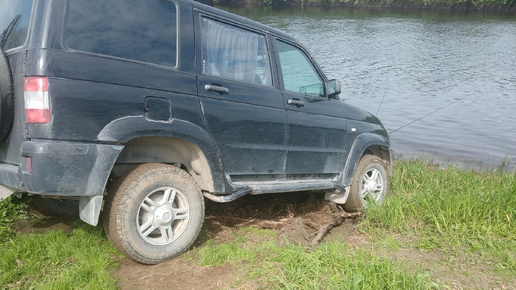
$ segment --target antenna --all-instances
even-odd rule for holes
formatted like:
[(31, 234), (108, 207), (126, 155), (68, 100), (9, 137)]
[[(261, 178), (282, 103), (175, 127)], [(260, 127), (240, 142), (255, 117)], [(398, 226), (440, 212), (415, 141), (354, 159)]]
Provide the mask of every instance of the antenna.
[(396, 129), (389, 132), (389, 134), (391, 134), (414, 123), (419, 121), (429, 116), (446, 108), (464, 99), (465, 98), (460, 98), (446, 105), (431, 112), (404, 125)]
[(392, 80), (392, 77), (391, 77), (388, 83), (384, 93), (382, 99), (375, 115), (376, 116), (377, 116), (382, 105), (388, 90), (390, 88), (390, 84)]

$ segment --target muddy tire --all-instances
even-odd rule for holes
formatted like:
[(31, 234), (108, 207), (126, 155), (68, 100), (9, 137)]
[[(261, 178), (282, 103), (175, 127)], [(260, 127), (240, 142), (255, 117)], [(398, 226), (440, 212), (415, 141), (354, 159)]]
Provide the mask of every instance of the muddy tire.
[(193, 244), (201, 229), (204, 217), (204, 198), (194, 179), (187, 173), (179, 168), (173, 166), (161, 164), (145, 164), (137, 167), (119, 179), (113, 188), (113, 192), (109, 192), (103, 214), (104, 228), (107, 236), (114, 246), (125, 255), (138, 262), (146, 264), (156, 264), (179, 255), (184, 252)]
[(5, 55), (1, 49), (0, 52), (0, 141), (4, 141), (10, 133), (12, 127), (14, 114), (14, 91), (13, 80), (8, 61)]
[(29, 201), (29, 206), (38, 212), (46, 216), (52, 217), (53, 216), (64, 216), (73, 214), (78, 212), (79, 208), (79, 200), (63, 199), (44, 198), (38, 195), (32, 195), (30, 203)]
[(352, 183), (348, 199), (345, 204), (344, 207), (347, 212), (356, 212), (362, 209), (376, 205), (382, 205), (386, 196), (388, 195), (390, 188), (389, 164), (384, 160), (374, 155), (364, 155), (361, 159), (357, 167)]

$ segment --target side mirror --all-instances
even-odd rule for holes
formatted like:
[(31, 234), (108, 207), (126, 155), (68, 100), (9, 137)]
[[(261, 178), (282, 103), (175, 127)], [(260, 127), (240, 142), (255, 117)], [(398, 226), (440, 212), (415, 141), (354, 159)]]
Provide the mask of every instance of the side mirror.
[(341, 92), (341, 84), (339, 80), (333, 79), (327, 83), (327, 96), (330, 98), (334, 98), (338, 99), (338, 96)]

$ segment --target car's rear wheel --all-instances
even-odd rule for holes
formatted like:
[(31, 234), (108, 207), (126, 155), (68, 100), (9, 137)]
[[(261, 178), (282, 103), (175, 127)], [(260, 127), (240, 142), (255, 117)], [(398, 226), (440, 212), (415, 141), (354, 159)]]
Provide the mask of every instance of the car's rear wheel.
[(189, 174), (177, 167), (161, 164), (145, 164), (137, 167), (119, 180), (113, 192), (109, 192), (103, 219), (106, 234), (115, 247), (129, 257), (138, 262), (146, 264), (155, 264), (172, 258), (186, 251), (193, 243), (200, 232), (204, 217), (204, 198), (198, 186)]
[(344, 206), (346, 211), (351, 212), (355, 212), (365, 208), (377, 205), (382, 205), (390, 189), (390, 185), (389, 164), (384, 160), (374, 155), (364, 155), (361, 159), (357, 167), (352, 183), (349, 196)]
[(0, 141), (5, 140), (9, 134), (11, 130), (13, 122), (14, 110), (14, 91), (13, 80), (9, 65), (7, 58), (2, 50), (0, 48)]

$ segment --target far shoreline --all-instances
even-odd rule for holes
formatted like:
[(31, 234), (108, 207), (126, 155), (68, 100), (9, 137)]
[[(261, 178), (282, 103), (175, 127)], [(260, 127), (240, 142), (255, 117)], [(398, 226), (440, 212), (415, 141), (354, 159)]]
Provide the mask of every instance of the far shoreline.
[(502, 0), (497, 3), (493, 0), (489, 3), (479, 1), (469, 0), (465, 2), (454, 2), (446, 1), (429, 3), (425, 3), (425, 0), (416, 0), (398, 1), (394, 0), (380, 1), (370, 1), (358, 0), (354, 1), (346, 0), (197, 0), (210, 5), (214, 5), (226, 7), (265, 7), (269, 6), (283, 8), (316, 7), (336, 8), (359, 9), (382, 10), (402, 10), (437, 11), (494, 13), (516, 15), (516, 0), (507, 0), (506, 4), (502, 4)]

